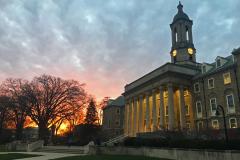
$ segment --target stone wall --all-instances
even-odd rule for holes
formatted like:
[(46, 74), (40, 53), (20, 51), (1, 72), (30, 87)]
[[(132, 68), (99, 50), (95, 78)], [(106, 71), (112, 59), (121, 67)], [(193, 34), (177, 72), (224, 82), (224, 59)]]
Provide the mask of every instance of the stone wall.
[(240, 158), (240, 151), (230, 151), (200, 150), (192, 150), (174, 149), (170, 149), (150, 148), (144, 148), (146, 147), (138, 148), (117, 147), (106, 147), (90, 146), (89, 150), (89, 154), (93, 154), (92, 155), (96, 154), (117, 155), (135, 155), (151, 157), (163, 158), (177, 160), (228, 160), (239, 160)]

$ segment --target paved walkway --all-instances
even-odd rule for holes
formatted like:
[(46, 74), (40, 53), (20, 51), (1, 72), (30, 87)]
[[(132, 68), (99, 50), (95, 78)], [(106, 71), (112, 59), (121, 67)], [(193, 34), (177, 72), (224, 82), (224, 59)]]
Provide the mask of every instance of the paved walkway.
[(20, 160), (47, 160), (59, 158), (65, 157), (76, 156), (81, 156), (85, 154), (70, 154), (58, 153), (54, 153), (38, 152), (0, 152), (0, 154), (15, 153), (30, 154), (38, 155), (42, 155), (42, 156), (27, 158), (17, 159)]

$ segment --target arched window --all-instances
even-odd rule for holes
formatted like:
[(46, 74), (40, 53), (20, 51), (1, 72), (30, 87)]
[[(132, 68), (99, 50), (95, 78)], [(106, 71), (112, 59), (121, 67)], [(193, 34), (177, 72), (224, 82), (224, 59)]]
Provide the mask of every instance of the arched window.
[(175, 42), (178, 42), (178, 34), (176, 28), (174, 30), (175, 38)]
[(186, 29), (186, 40), (189, 41), (189, 31), (187, 26)]

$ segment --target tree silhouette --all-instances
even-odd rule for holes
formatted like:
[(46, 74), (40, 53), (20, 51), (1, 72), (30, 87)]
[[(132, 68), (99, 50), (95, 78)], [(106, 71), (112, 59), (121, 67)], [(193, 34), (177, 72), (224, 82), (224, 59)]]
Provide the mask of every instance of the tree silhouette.
[(29, 109), (28, 113), (32, 120), (38, 125), (39, 129), (39, 138), (44, 140), (47, 145), (50, 134), (50, 128), (56, 124), (64, 119), (67, 119), (68, 117), (73, 115), (81, 109), (82, 109), (82, 103), (86, 98), (86, 94), (83, 88), (83, 85), (76, 81), (70, 80), (64, 80), (60, 78), (48, 75), (43, 75), (39, 77), (35, 77), (30, 84), (26, 85), (24, 89), (24, 96), (28, 99)]
[(97, 123), (98, 119), (98, 117), (96, 105), (94, 100), (92, 99), (94, 98), (92, 98), (89, 103), (89, 105), (88, 105), (85, 119), (85, 123), (89, 125), (95, 125)]

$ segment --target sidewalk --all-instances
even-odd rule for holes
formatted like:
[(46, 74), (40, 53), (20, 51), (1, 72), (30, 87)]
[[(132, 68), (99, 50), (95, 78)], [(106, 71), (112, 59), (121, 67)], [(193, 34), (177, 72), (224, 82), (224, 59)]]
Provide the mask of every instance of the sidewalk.
[(0, 153), (0, 154), (15, 153), (31, 154), (36, 155), (42, 155), (42, 156), (27, 158), (17, 159), (20, 160), (46, 160), (60, 158), (65, 157), (78, 156), (82, 156), (85, 154), (68, 154), (58, 153), (54, 153), (38, 152), (3, 152), (5, 153)]

